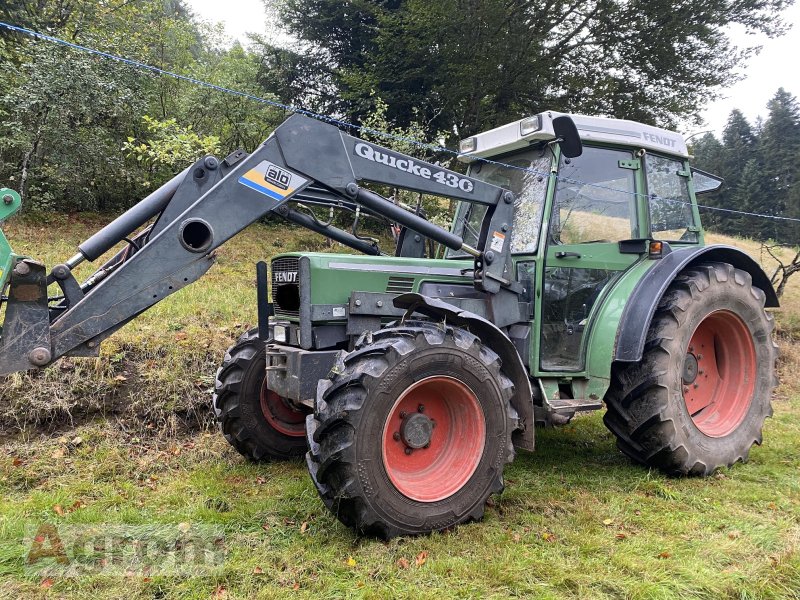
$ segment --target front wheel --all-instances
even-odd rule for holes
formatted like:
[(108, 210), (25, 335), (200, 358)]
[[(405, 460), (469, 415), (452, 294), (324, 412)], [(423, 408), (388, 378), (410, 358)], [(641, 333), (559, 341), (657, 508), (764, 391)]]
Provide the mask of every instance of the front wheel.
[(718, 468), (746, 460), (752, 444), (761, 444), (763, 423), (772, 413), (770, 402), (772, 391), (777, 382), (775, 371), (777, 348), (772, 339), (773, 319), (764, 309), (765, 294), (753, 285), (749, 274), (726, 263), (705, 263), (693, 267), (679, 275), (664, 294), (651, 323), (641, 363), (615, 365), (612, 371), (612, 384), (605, 398), (608, 409), (603, 421), (617, 437), (617, 445), (624, 453), (636, 461), (672, 474), (708, 475)]
[(238, 452), (247, 458), (256, 461), (271, 459), (285, 460), (302, 456), (307, 449), (305, 439), (305, 421), (307, 410), (299, 408), (267, 387), (266, 366), (266, 342), (259, 339), (257, 328), (244, 333), (228, 350), (216, 376), (213, 403), (214, 411), (224, 437)]
[(397, 535), (428, 533), (482, 517), (488, 496), (503, 489), (502, 468), (515, 457), (511, 439), (518, 417), (509, 402), (514, 386), (501, 370), (500, 358), (473, 335), (463, 330), (423, 322), (379, 331), (343, 359), (331, 379), (320, 383), (314, 416), (308, 415), (307, 427), (310, 449), (307, 455), (309, 470), (319, 493), (326, 505), (344, 523), (360, 532), (390, 538)]

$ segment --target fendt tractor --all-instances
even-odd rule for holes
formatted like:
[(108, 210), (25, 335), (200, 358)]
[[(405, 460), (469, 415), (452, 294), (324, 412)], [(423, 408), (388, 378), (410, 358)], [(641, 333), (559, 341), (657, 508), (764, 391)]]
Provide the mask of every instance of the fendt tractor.
[[(142, 312), (201, 277), (212, 265), (216, 249), (251, 223), (271, 215), (313, 230), (362, 254), (289, 252), (256, 265), (258, 324), (229, 349), (216, 376), (213, 408), (225, 437), (242, 455), (253, 460), (304, 457), (320, 498), (341, 522), (361, 533), (385, 537), (430, 532), (482, 517), (488, 496), (503, 489), (503, 470), (519, 449), (534, 450), (535, 426), (566, 424), (576, 413), (606, 408), (604, 419), (622, 452), (638, 463), (678, 475), (705, 475), (747, 459), (751, 445), (760, 443), (776, 380), (772, 317), (764, 308), (779, 306), (771, 282), (755, 261), (734, 247), (704, 244), (696, 195), (719, 188), (722, 180), (689, 167), (686, 141), (676, 133), (629, 121), (544, 112), (461, 141), (459, 158), (470, 165), (465, 175), (346, 134), (337, 127), (300, 115), (290, 116), (252, 155), (237, 151), (223, 160), (205, 156), (78, 246), (77, 254), (48, 271), (42, 263), (14, 253), (0, 236), (0, 259), (5, 317), (0, 344), (0, 374), (44, 367), (63, 356), (97, 356), (101, 342)], [(423, 211), (374, 190), (408, 190), (457, 202), (453, 225), (449, 232), (426, 219)], [(394, 251), (387, 254), (356, 225), (365, 214), (399, 230)], [(338, 227), (316, 215), (314, 208), (350, 211), (354, 226)], [(19, 210), (20, 195), (7, 189), (1, 192), (0, 218)], [(72, 269), (86, 260), (101, 266), (81, 284)]]

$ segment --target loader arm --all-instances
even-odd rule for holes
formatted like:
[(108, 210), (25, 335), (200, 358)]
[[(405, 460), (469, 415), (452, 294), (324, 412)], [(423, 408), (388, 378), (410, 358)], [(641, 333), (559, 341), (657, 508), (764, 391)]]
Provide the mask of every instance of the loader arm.
[[(79, 245), (77, 254), (47, 274), (43, 264), (15, 255), (3, 275), (8, 277), (5, 319), (0, 346), (0, 375), (43, 366), (65, 355), (96, 356), (100, 342), (142, 312), (201, 277), (214, 263), (214, 250), (260, 218), (273, 213), (368, 254), (379, 254), (377, 246), (353, 234), (322, 223), (290, 205), (303, 199), (360, 206), (364, 210), (386, 218), (439, 243), (473, 256), (474, 286), (502, 304), (516, 302), (521, 289), (512, 276), (509, 238), (512, 234), (514, 197), (512, 192), (348, 135), (334, 126), (299, 115), (290, 116), (253, 154), (235, 153), (222, 161), (206, 156)], [(361, 186), (365, 181), (488, 206), (476, 249), (464, 243), (463, 239)], [(130, 243), (81, 285), (75, 279), (71, 271), (84, 260), (94, 261), (124, 239)], [(55, 305), (48, 301), (47, 285), (57, 282), (65, 297)], [(132, 239), (130, 234), (152, 220), (153, 224)]]

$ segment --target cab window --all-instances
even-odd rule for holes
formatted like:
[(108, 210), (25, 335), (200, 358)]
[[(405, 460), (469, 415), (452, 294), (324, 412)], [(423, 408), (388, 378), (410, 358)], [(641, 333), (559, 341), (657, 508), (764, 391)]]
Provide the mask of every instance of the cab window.
[(645, 161), (651, 234), (653, 239), (667, 241), (698, 242), (688, 185), (689, 181), (688, 174), (681, 160), (652, 155), (647, 155)]
[(637, 228), (635, 182), (635, 171), (631, 169), (633, 156), (630, 151), (584, 146), (582, 156), (571, 159), (562, 157), (561, 161), (553, 211), (550, 224), (550, 242), (557, 244), (578, 244), (594, 242), (611, 242), (638, 237)]

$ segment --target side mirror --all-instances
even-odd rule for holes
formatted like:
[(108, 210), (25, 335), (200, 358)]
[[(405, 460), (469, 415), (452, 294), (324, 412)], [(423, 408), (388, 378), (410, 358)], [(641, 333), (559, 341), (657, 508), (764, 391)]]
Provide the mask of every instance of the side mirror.
[(568, 158), (574, 158), (579, 157), (582, 153), (582, 143), (576, 126), (570, 117), (562, 115), (554, 118), (552, 122), (554, 132), (557, 138), (563, 155)]

